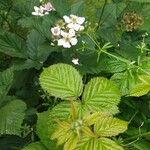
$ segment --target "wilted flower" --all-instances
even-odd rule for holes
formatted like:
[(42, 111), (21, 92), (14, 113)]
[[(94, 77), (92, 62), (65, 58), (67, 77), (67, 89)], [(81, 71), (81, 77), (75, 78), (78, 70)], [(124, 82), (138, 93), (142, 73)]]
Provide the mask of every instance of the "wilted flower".
[(78, 65), (79, 65), (79, 59), (77, 58), (73, 58), (72, 61), (73, 64)]
[(122, 21), (127, 31), (131, 31), (131, 32), (139, 27), (143, 24), (143, 18), (141, 16), (134, 12), (126, 12), (128, 13), (124, 14), (123, 19)]
[(75, 36), (75, 31), (72, 29), (70, 29), (68, 33), (63, 31), (61, 31), (61, 33), (62, 39), (60, 39), (58, 40), (58, 44), (59, 46), (63, 46), (65, 48), (70, 48), (72, 44), (73, 45), (76, 45), (78, 41), (76, 37)]

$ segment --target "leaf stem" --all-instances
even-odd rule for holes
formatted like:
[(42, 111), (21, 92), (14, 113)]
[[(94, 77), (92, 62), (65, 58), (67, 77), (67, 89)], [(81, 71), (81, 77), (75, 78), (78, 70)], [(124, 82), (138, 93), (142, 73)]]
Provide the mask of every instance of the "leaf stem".
[(144, 136), (150, 135), (150, 131), (148, 132), (137, 135), (133, 136), (129, 138), (124, 139), (124, 141), (127, 141), (132, 140), (138, 138), (140, 138)]
[(132, 65), (136, 68), (142, 71), (142, 72), (148, 74), (146, 75), (150, 75), (150, 73), (146, 71), (139, 66), (132, 64), (132, 62), (124, 58), (122, 58), (112, 54), (113, 53), (110, 53), (102, 49), (94, 39), (87, 33), (84, 33), (92, 40), (90, 41), (94, 41), (93, 42), (97, 47), (100, 51), (101, 52), (102, 52), (109, 56), (121, 61), (128, 64), (128, 65)]
[(102, 10), (102, 11), (99, 18), (98, 25), (96, 29), (96, 31), (99, 29), (100, 25), (104, 12), (107, 2), (107, 0), (105, 0)]

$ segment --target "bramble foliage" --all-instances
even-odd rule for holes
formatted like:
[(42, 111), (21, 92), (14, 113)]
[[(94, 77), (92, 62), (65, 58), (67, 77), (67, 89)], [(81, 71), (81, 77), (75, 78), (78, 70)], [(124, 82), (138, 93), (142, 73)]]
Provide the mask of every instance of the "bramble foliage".
[(5, 150), (21, 149), (24, 150), (122, 150), (149, 150), (150, 144), (150, 40), (150, 0), (1, 0), (0, 3), (0, 138), (0, 149)]

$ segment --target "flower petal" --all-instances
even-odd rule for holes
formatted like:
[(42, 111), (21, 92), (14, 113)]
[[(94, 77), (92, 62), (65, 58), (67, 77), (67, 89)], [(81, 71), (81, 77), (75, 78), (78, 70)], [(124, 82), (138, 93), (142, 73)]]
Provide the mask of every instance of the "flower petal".
[(43, 13), (44, 11), (44, 7), (40, 6), (40, 12)]
[(64, 40), (63, 39), (59, 39), (58, 42), (58, 46), (62, 46), (64, 44)]
[(68, 28), (73, 29), (76, 31), (80, 31), (79, 30), (81, 26), (82, 25), (76, 24), (71, 23), (67, 25)]
[(86, 28), (84, 26), (80, 26), (79, 31), (82, 31)]
[(83, 17), (78, 17), (77, 19), (77, 23), (81, 25), (82, 24), (85, 22), (85, 18)]
[(51, 31), (54, 36), (59, 36), (60, 34), (60, 27), (56, 26), (56, 27), (51, 28)]
[(73, 19), (77, 20), (78, 18), (78, 16), (70, 14), (72, 15), (70, 15), (71, 19), (75, 20)]
[(35, 12), (37, 12), (41, 9), (39, 7), (35, 6), (34, 7)]
[(74, 29), (70, 29), (69, 32), (69, 36), (71, 37), (75, 36), (75, 32)]
[(77, 38), (72, 38), (71, 37), (70, 42), (72, 45), (76, 45), (78, 41)]
[(70, 23), (71, 21), (70, 17), (66, 16), (63, 16), (63, 18), (65, 21), (65, 23)]
[(61, 30), (61, 34), (63, 37), (67, 37), (68, 35), (69, 34)]
[(49, 15), (49, 12), (46, 12), (43, 14), (48, 15)]
[(37, 12), (32, 12), (32, 15), (39, 16), (39, 13)]
[(63, 44), (63, 47), (66, 48), (70, 48), (71, 47), (70, 43), (65, 41)]
[(76, 24), (74, 24), (74, 27), (73, 27), (75, 31), (79, 31), (79, 30), (81, 26), (82, 25)]

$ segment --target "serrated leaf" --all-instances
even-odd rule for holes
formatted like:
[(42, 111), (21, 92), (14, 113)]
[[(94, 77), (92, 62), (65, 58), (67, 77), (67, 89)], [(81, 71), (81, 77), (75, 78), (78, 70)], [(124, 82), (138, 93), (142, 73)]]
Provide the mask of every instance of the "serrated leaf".
[(36, 31), (34, 30), (28, 35), (27, 40), (27, 44), (28, 50), (27, 52), (30, 59), (33, 60), (40, 62), (42, 62), (42, 63), (46, 60), (50, 53), (54, 50), (50, 45), (49, 43), (46, 43), (46, 41), (45, 37), (44, 37), (39, 33)]
[(85, 117), (84, 121), (86, 125), (87, 124), (89, 126), (90, 126), (96, 123), (99, 118), (101, 114), (100, 112), (96, 112), (91, 115), (87, 115), (89, 116)]
[(74, 135), (65, 143), (64, 148), (64, 150), (74, 150), (76, 147), (78, 141), (78, 137), (75, 135)]
[(0, 34), (0, 52), (5, 53), (5, 54), (10, 56), (12, 57), (27, 58), (27, 56), (25, 50), (25, 44), (19, 37), (14, 34), (8, 33), (4, 33), (6, 34)]
[(107, 138), (100, 138), (98, 142), (98, 149), (103, 150), (111, 150), (109, 149), (114, 150), (123, 150), (123, 147), (122, 147), (113, 141)]
[[(70, 115), (71, 109), (71, 104), (66, 101), (67, 102), (63, 102), (57, 105), (51, 110), (49, 111), (48, 120), (48, 132), (50, 136), (52, 133), (53, 133), (57, 126), (57, 124), (55, 120), (57, 119), (61, 121), (62, 121), (66, 120), (71, 117), (71, 113)], [(80, 103), (75, 102), (74, 103), (78, 109), (80, 107), (79, 104)]]
[(18, 71), (27, 69), (36, 68), (38, 71), (43, 65), (44, 64), (36, 61), (30, 60), (32, 59), (28, 59), (24, 61), (23, 60), (19, 60), (14, 62), (13, 67), (15, 71), (17, 70)]
[(0, 109), (0, 134), (3, 135), (3, 134), (5, 135), (9, 134), (10, 135), (16, 135), (20, 136), (21, 132), (21, 125), (23, 121), (25, 113), (26, 107), (25, 103), (23, 101), (19, 100), (14, 100), (7, 103), (7, 104)]
[(148, 0), (130, 0), (130, 1), (142, 3), (150, 3), (150, 1)]
[(150, 146), (150, 142), (149, 142), (145, 140), (139, 140), (141, 141), (137, 141), (134, 145), (134, 147), (138, 150), (149, 150)]
[(97, 146), (98, 142), (97, 144), (97, 139), (96, 138), (84, 137), (83, 136), (82, 140), (80, 140), (77, 146), (77, 150), (97, 150), (98, 148)]
[(20, 14), (18, 15), (22, 14), (23, 16), (27, 16), (31, 15), (31, 12), (34, 11), (34, 6), (39, 6), (40, 5), (40, 1), (38, 0), (31, 0), (33, 1), (25, 0), (15, 0), (14, 2), (13, 0), (14, 9), (17, 11), (15, 12)]
[[(142, 60), (141, 65), (142, 69), (148, 73), (150, 74), (150, 57), (146, 57)], [(142, 73), (143, 73), (143, 72), (142, 71)]]
[(68, 12), (69, 14), (69, 12), (71, 8), (72, 7), (70, 7), (73, 2), (78, 1), (76, 0), (68, 0), (70, 1), (66, 0), (51, 0), (52, 3), (57, 12), (57, 14), (58, 12), (60, 16), (66, 15)]
[(39, 142), (34, 142), (36, 143), (32, 143), (27, 146), (21, 150), (47, 150), (43, 145), (43, 144)]
[(111, 79), (113, 81), (114, 81), (120, 90), (122, 95), (129, 95), (130, 92), (133, 87), (137, 84), (138, 80), (138, 76), (137, 72), (130, 70), (132, 71), (126, 71), (121, 73), (117, 73), (112, 76)]
[(111, 73), (114, 73), (121, 72), (127, 69), (127, 64), (123, 62), (119, 61), (121, 60), (113, 59), (107, 59), (106, 61), (106, 65), (104, 69), (104, 71)]
[(84, 138), (79, 142), (77, 150), (123, 150), (123, 147), (119, 146), (118, 144), (111, 140), (107, 138), (88, 138), (86, 137)]
[(113, 114), (115, 114), (118, 110), (117, 111), (117, 106), (120, 100), (120, 94), (119, 90), (114, 83), (107, 79), (102, 77), (96, 77), (98, 78), (93, 78), (85, 87), (85, 88), (82, 99), (83, 103), (83, 105), (85, 108), (86, 109), (97, 111), (102, 111), (109, 112)]
[(139, 97), (147, 94), (150, 90), (150, 77), (146, 75), (142, 75), (140, 76), (139, 77), (140, 81), (138, 82), (140, 83), (138, 83), (132, 88), (130, 92), (130, 96), (132, 96)]
[(58, 126), (55, 131), (52, 135), (51, 138), (52, 140), (57, 139), (58, 141), (58, 145), (61, 145), (68, 141), (71, 137), (72, 140), (72, 135), (74, 138), (74, 134), (71, 129), (71, 124), (67, 123), (69, 122), (63, 121), (58, 121), (57, 124), (58, 122)]
[(50, 124), (48, 124), (48, 119), (49, 111), (45, 111), (47, 112), (39, 113), (38, 114), (38, 118), (36, 128), (36, 132), (39, 137), (42, 144), (46, 146), (44, 147), (47, 147), (47, 149), (52, 150), (50, 149), (57, 150), (61, 149), (57, 146), (55, 141), (51, 141), (50, 138), (49, 132), (48, 131), (48, 127), (52, 125)]
[(108, 117), (105, 115), (101, 115), (99, 119), (97, 119), (96, 124), (95, 122), (94, 129), (95, 133), (101, 137), (107, 137), (116, 136), (121, 133), (122, 133), (127, 130), (127, 127), (128, 123), (119, 119), (110, 117)]
[(13, 82), (13, 77), (14, 73), (13, 72), (13, 68), (10, 68), (2, 72), (0, 72), (0, 96), (6, 96)]
[(44, 69), (40, 77), (40, 83), (42, 88), (46, 91), (53, 96), (55, 96), (64, 99), (73, 99), (73, 100), (80, 96), (82, 91), (83, 86), (82, 82), (82, 78), (78, 71), (76, 69), (69, 65), (65, 64), (56, 64)]
[(74, 14), (78, 16), (82, 16), (84, 8), (84, 0), (81, 0), (71, 6), (71, 14)]

